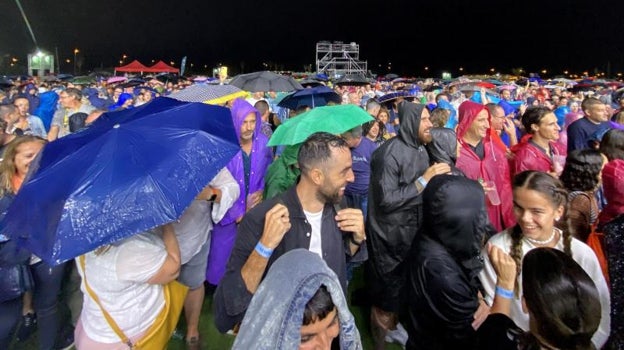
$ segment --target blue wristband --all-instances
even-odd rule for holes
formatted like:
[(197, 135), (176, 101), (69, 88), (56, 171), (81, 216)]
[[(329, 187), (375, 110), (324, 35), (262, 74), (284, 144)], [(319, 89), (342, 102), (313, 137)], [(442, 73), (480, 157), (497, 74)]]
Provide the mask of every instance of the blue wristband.
[(419, 176), (421, 177), (417, 178), (417, 182), (419, 182), (422, 186), (423, 188), (427, 188), (426, 187), (428, 183), (424, 178), (425, 177)]
[(269, 248), (265, 246), (259, 241), (258, 241), (257, 245), (256, 245), (254, 250), (261, 256), (267, 259), (269, 259), (271, 256), (274, 250)]
[(514, 297), (514, 292), (510, 290), (505, 289), (499, 286), (496, 286), (495, 291), (495, 293), (503, 298), (508, 299), (513, 299)]

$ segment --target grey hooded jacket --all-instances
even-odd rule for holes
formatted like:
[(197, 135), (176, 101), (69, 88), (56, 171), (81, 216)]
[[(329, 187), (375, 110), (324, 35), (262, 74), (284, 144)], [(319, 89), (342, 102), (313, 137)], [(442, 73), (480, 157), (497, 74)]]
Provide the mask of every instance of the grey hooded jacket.
[(349, 310), (339, 281), (336, 275), (318, 255), (305, 249), (295, 249), (286, 253), (275, 261), (253, 297), (243, 320), (232, 349), (246, 350), (250, 349), (265, 350), (294, 350), (299, 348), (300, 342), (300, 334), (305, 306), (321, 285), (325, 285), (336, 307), (340, 324), (340, 348), (344, 350), (355, 350), (362, 349), (360, 335), (356, 327), (354, 318)]

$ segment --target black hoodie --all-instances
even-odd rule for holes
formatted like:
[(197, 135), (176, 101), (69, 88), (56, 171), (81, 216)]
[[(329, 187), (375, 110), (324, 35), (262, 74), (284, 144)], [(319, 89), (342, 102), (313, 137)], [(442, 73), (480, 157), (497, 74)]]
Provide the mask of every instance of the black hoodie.
[(472, 349), (476, 341), (476, 334), (472, 327), (473, 316), (479, 305), (477, 294), (480, 288), (478, 276), (483, 267), (483, 261), (480, 254), (484, 238), (490, 229), (487, 215), (483, 188), (478, 182), (461, 176), (445, 175), (438, 175), (431, 180), (424, 192), (423, 224), (413, 244), (409, 259), (406, 260), (407, 278), (405, 293), (407, 300), (407, 312), (403, 322), (409, 335), (408, 349), (442, 350), (447, 349)]
[[(394, 270), (406, 257), (414, 237), (421, 224), (421, 216), (422, 197), (415, 185), (417, 178), (421, 176), (429, 166), (429, 157), (422, 142), (418, 137), (418, 132), (424, 105), (405, 101), (399, 104), (400, 129), (397, 136), (389, 140), (374, 151), (371, 161), (371, 173), (369, 189), (369, 199), (367, 229), (367, 241), (369, 253), (369, 259), (377, 275), (382, 278), (389, 272)], [(388, 281), (381, 281), (382, 285), (388, 285)]]

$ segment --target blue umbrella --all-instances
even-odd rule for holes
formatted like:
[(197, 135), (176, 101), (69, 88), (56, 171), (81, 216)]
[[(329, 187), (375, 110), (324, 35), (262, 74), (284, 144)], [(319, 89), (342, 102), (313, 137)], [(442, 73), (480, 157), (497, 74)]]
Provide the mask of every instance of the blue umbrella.
[(281, 107), (288, 108), (292, 110), (296, 110), (300, 107), (304, 105), (308, 106), (312, 108), (326, 105), (330, 102), (334, 102), (338, 104), (342, 103), (342, 97), (332, 89), (326, 86), (318, 86), (310, 88), (300, 89), (284, 97), (277, 105)]
[(400, 90), (398, 91), (390, 92), (380, 97), (379, 96), (378, 102), (383, 103), (389, 102), (395, 100), (400, 97), (409, 98), (414, 98), (414, 96), (408, 91), (404, 90)]
[(89, 127), (48, 144), (42, 151), (36, 172), (21, 188), (0, 225), (0, 232), (10, 237), (50, 264), (59, 264), (96, 248), (178, 219), (194, 198), (240, 149), (228, 108), (198, 103), (183, 102), (161, 96), (144, 106), (118, 112), (105, 113)]

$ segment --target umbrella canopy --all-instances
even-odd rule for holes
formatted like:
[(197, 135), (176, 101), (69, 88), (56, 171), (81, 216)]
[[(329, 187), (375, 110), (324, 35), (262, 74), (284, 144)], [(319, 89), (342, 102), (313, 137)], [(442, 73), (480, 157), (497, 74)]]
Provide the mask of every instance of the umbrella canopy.
[(233, 85), (243, 90), (253, 92), (275, 91), (278, 92), (288, 92), (303, 88), (303, 86), (292, 77), (278, 74), (268, 71), (259, 71), (251, 73), (238, 75), (230, 81), (230, 85)]
[(77, 76), (79, 77), (74, 77), (70, 82), (76, 85), (82, 85), (95, 83), (96, 81), (95, 77), (89, 76)]
[(497, 87), (497, 89), (502, 91), (503, 90), (514, 90), (518, 87), (516, 85), (510, 84), (505, 84)]
[(118, 85), (123, 88), (136, 87), (142, 85), (146, 83), (145, 80), (138, 78), (133, 78), (129, 80)]
[(60, 80), (57, 76), (53, 75), (47, 75), (40, 78), (40, 79), (45, 82), (49, 82), (60, 81)]
[(594, 91), (595, 89), (595, 85), (586, 83), (580, 83), (570, 88), (568, 88), (568, 91), (575, 93), (579, 92)]
[(304, 79), (298, 82), (303, 86), (306, 87), (312, 87), (321, 86), (325, 85), (321, 82), (317, 80), (307, 78), (309, 79)]
[(282, 123), (275, 131), (268, 142), (268, 146), (287, 145), (292, 145), (300, 143), (306, 140), (311, 134), (322, 131), (337, 134), (345, 132), (355, 127), (374, 120), (372, 116), (356, 105), (348, 104), (344, 105), (338, 105), (319, 107), (314, 108)]
[(335, 82), (336, 85), (362, 86), (364, 85), (371, 84), (371, 81), (368, 79), (362, 74), (345, 74), (337, 80)]
[(292, 110), (296, 110), (300, 107), (305, 105), (313, 108), (326, 105), (330, 102), (334, 102), (338, 104), (342, 103), (342, 97), (332, 89), (326, 86), (320, 85), (322, 86), (300, 89), (284, 97), (278, 104), (278, 106), (288, 108)]
[(117, 83), (126, 81), (127, 79), (126, 77), (122, 76), (115, 76), (108, 78), (106, 82), (109, 84), (113, 83)]
[(58, 79), (62, 80), (66, 80), (74, 78), (73, 77), (73, 76), (69, 74), (59, 74), (57, 75)]
[(230, 113), (227, 108), (199, 103), (187, 103), (164, 97), (160, 97), (143, 106), (118, 112), (105, 113), (86, 129), (69, 135), (48, 144), (41, 153), (39, 167), (31, 178), (24, 183), (0, 225), (3, 234), (7, 235), (50, 264), (61, 263), (99, 247), (178, 219), (194, 198), (240, 149)]
[(0, 87), (3, 88), (10, 87), (14, 85), (12, 81), (10, 79), (3, 77), (1, 78), (0, 79)]
[(211, 104), (221, 104), (240, 97), (246, 98), (249, 94), (235, 86), (231, 85), (196, 84), (189, 86), (184, 89), (171, 94), (168, 97), (187, 102), (201, 102)]
[(379, 97), (378, 102), (383, 103), (389, 102), (395, 100), (400, 97), (409, 98), (414, 98), (414, 97), (409, 91), (403, 90), (398, 90), (400, 91), (391, 92)]

